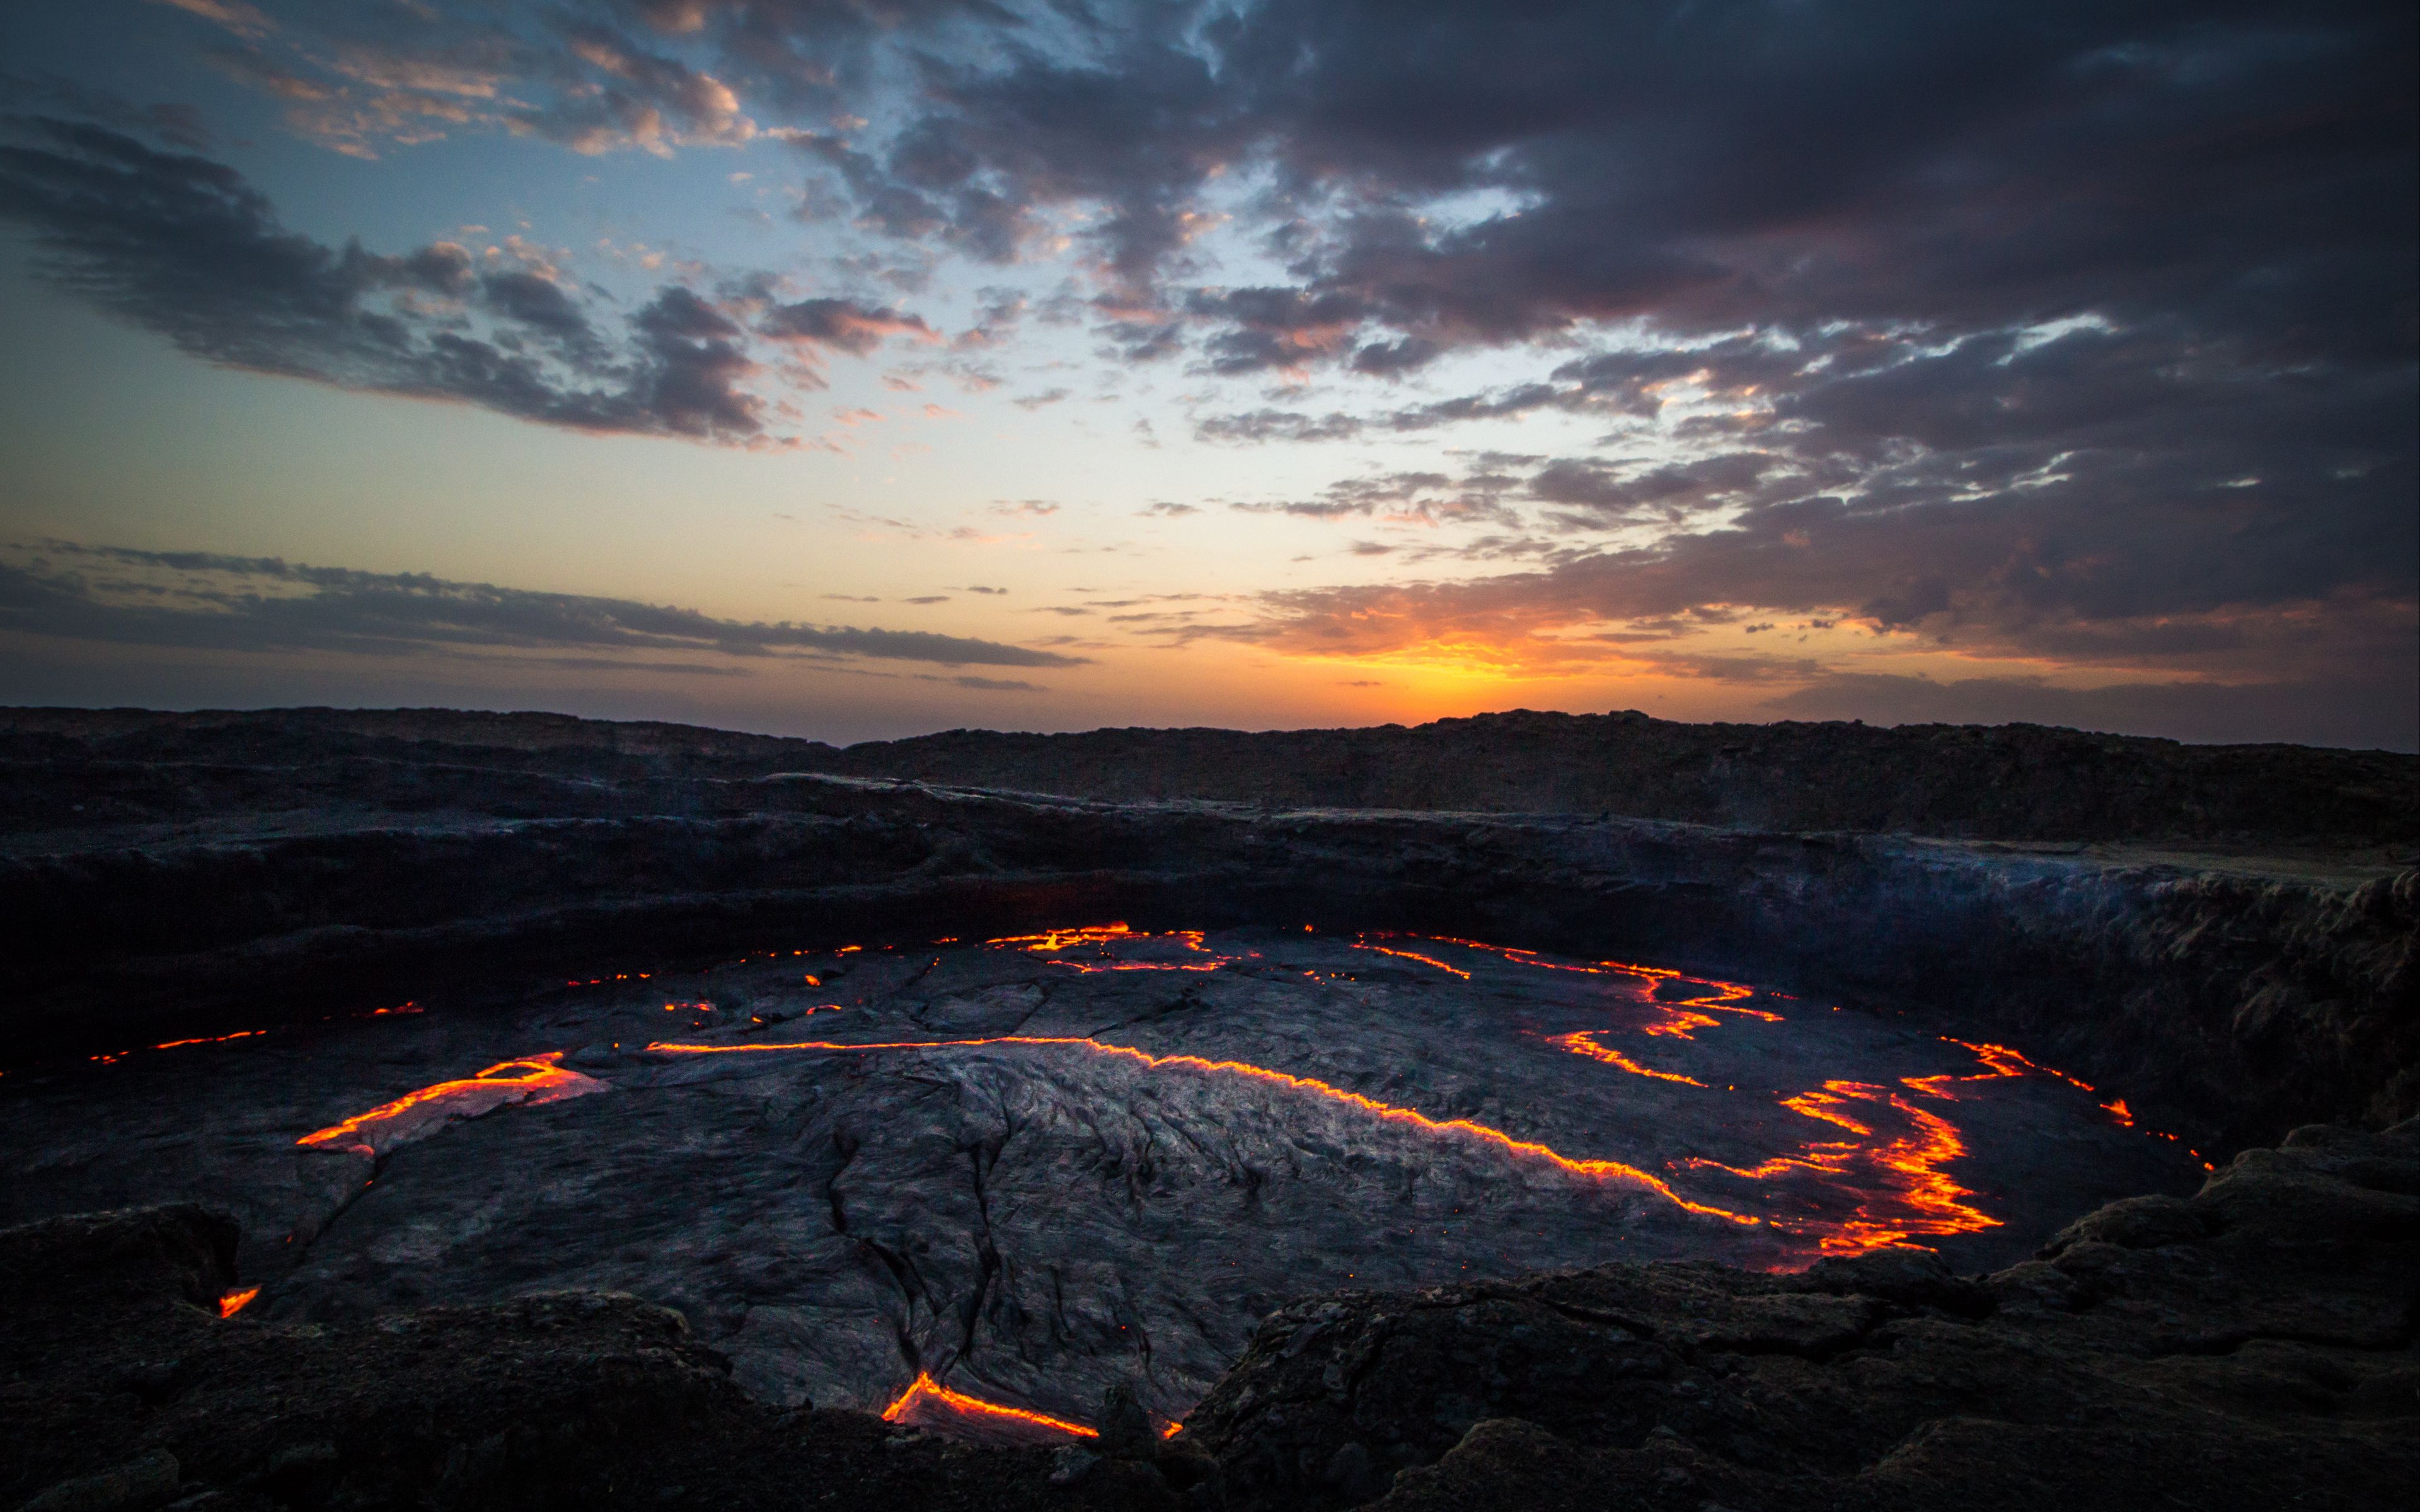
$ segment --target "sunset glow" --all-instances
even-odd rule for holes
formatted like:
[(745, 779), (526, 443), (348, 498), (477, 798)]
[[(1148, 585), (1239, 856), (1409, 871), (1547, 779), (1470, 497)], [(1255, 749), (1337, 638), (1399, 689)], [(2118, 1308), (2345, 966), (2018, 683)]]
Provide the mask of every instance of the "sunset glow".
[(2384, 8), (2190, 13), (2102, 7), (1911, 12), (1545, 5), (1521, 19), (1332, 0), (1218, 6), (633, 4), (567, 14), (530, 0), (414, 0), (410, 7), (132, 0), (8, 9), (0, 42), (20, 83), (0, 147), (2, 402), (2, 702), (539, 708), (860, 741), (963, 729), (1364, 727), (1528, 707), (1706, 720), (2030, 721), (2211, 740), (2420, 746), (2420, 408), (2410, 340), (2415, 215), (2404, 36)]

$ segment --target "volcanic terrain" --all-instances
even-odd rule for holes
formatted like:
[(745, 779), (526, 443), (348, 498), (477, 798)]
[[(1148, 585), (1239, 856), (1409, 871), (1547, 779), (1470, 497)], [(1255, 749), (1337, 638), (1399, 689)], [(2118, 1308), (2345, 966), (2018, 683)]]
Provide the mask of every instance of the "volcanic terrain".
[(633, 1504), (1435, 1506), (2141, 1504), (2164, 1481), (2189, 1504), (2356, 1504), (2414, 1468), (2413, 1265), (2420, 1218), (2414, 761), (2387, 754), (2186, 748), (2055, 731), (1693, 727), (1534, 716), (1383, 732), (972, 736), (857, 748), (523, 716), (8, 712), (0, 885), (20, 979), (0, 1098), (8, 1405), (18, 1435), (0, 1492), (48, 1506)]

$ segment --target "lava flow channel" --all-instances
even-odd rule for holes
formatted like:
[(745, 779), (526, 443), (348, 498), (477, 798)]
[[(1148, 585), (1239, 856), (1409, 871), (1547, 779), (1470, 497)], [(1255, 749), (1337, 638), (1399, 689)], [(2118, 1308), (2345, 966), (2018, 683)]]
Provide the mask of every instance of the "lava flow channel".
[(297, 1140), (299, 1147), (355, 1153), (377, 1159), (396, 1148), (426, 1137), (452, 1122), (476, 1118), (504, 1105), (551, 1103), (612, 1089), (609, 1083), (559, 1066), (563, 1052), (551, 1051), (487, 1067), (474, 1077), (446, 1081), (424, 1088)]
[(1760, 1218), (1687, 1198), (1652, 1174), (1617, 1161), (1569, 1157), (1542, 1143), (1519, 1139), (1499, 1130), (1467, 1119), (1438, 1120), (1412, 1109), (1381, 1102), (1324, 1082), (1239, 1061), (1209, 1059), (1188, 1055), (1156, 1056), (1140, 1050), (1081, 1037), (1004, 1036), (974, 1039), (854, 1043), (817, 1041), (716, 1045), (658, 1041), (645, 1047), (652, 1054), (686, 1056), (896, 1052), (997, 1046), (1069, 1047), (1135, 1061), (1152, 1070), (1180, 1070), (1252, 1078), (1355, 1107), (1385, 1120), (1492, 1145), (1517, 1155), (1544, 1161), (1569, 1173), (1599, 1180), (1621, 1182), (1644, 1188), (1686, 1211), (1746, 1226), (1759, 1226)]
[(1036, 1412), (992, 1402), (939, 1384), (928, 1373), (921, 1372), (910, 1384), (879, 1413), (883, 1421), (912, 1426), (935, 1426), (935, 1418), (952, 1427), (970, 1427), (1004, 1430), (1012, 1437), (1055, 1436), (1090, 1439), (1099, 1437), (1097, 1428)]
[[(1836, 1078), (1817, 1088), (1782, 1100), (1780, 1106), (1847, 1132), (1854, 1139), (1817, 1142), (1800, 1152), (1743, 1168), (1695, 1157), (1687, 1165), (1760, 1181), (1807, 1174), (1857, 1204), (1847, 1219), (1810, 1222), (1776, 1218), (1775, 1227), (1792, 1232), (1820, 1231), (1816, 1248), (1827, 1255), (1857, 1255), (1884, 1248), (1921, 1247), (1913, 1241), (1981, 1231), (2002, 1224), (1966, 1200), (1976, 1195), (1948, 1176), (1943, 1167), (1969, 1152), (1958, 1127), (1891, 1087)], [(1954, 1085), (2043, 1073), (2083, 1088), (2075, 1078), (2037, 1064), (2008, 1047), (1952, 1041), (1974, 1053), (1986, 1069), (1978, 1074), (1942, 1073), (1900, 1078), (1900, 1086), (1921, 1097), (1958, 1102)], [(1900, 1131), (1885, 1135), (1873, 1125), (1892, 1119), (1902, 1122)]]
[[(988, 949), (1014, 949), (1055, 957), (1048, 964), (1085, 974), (1124, 971), (1163, 971), (1215, 972), (1238, 958), (1209, 951), (1202, 931), (1137, 932), (1122, 920), (1106, 924), (1052, 930), (1037, 934), (1001, 937), (985, 941)], [(1120, 959), (1108, 953), (1110, 946), (1124, 944), (1146, 944), (1171, 939), (1190, 952), (1211, 957), (1205, 961), (1166, 961)], [(1085, 946), (1100, 952), (1097, 958), (1086, 960), (1065, 959), (1060, 952)]]

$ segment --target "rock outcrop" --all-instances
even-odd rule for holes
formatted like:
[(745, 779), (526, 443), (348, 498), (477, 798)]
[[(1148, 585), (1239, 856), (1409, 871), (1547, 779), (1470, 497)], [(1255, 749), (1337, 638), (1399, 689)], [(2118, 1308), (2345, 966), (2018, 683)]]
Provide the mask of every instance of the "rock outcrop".
[(1544, 1512), (1613, 1506), (1822, 1509), (2378, 1506), (2399, 1501), (2420, 1473), (2420, 1362), (2412, 1333), (2420, 1263), (2420, 1124), (2368, 1136), (2325, 1126), (2296, 1131), (2280, 1149), (2246, 1151), (2191, 1199), (2133, 1198), (2071, 1225), (2036, 1259), (1984, 1277), (1954, 1277), (1929, 1256), (1891, 1252), (1778, 1276), (1689, 1265), (1611, 1266), (1488, 1286), (1307, 1299), (1277, 1313), (1189, 1422), (1189, 1435), (1220, 1460), (1231, 1506), (1271, 1509), (1374, 1504), (1390, 1512)]
[(1164, 1476), (1140, 1466), (1056, 1485), (1049, 1449), (972, 1448), (853, 1412), (782, 1412), (751, 1399), (730, 1381), (726, 1362), (691, 1340), (680, 1315), (623, 1294), (559, 1291), (483, 1306), (424, 1309), (343, 1329), (221, 1319), (217, 1299), (233, 1285), (231, 1224), (194, 1207), (92, 1213), (0, 1231), (0, 1505), (116, 1512), (330, 1509), (916, 1507), (920, 1509), (1137, 1508), (1177, 1504)]
[(1218, 1508), (1283, 1512), (1373, 1505), (1393, 1512), (1724, 1507), (1736, 1512), (1940, 1508), (2363, 1508), (2397, 1504), (2420, 1473), (2420, 1351), (2414, 1351), (2415, 1276), (2420, 1276), (2420, 1124), (2373, 1134), (2319, 1126), (2240, 1156), (2192, 1198), (2128, 1198), (2078, 1220), (2032, 1260), (1986, 1276), (1954, 1276), (1931, 1255), (1897, 1251), (1781, 1276), (1692, 1264), (1620, 1265), (1411, 1293), (1345, 1292), (1279, 1309), (1175, 1439), (1156, 1443), (1104, 1407), (1121, 1431), (1063, 1451), (952, 1443), (856, 1412), (775, 1410), (743, 1395), (675, 1314), (626, 1295), (565, 1293), (394, 1315), (343, 1328), (222, 1319), (216, 1300), (233, 1287), (231, 1225), (192, 1207), (87, 1214), (0, 1232), (0, 1503), (132, 1508), (619, 1507)]

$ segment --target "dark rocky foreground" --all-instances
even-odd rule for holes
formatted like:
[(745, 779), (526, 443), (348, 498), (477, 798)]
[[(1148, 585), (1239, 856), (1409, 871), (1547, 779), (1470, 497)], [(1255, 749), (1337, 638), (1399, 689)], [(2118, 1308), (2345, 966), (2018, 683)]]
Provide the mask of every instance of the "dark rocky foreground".
[[(8, 1352), (0, 1505), (116, 1506), (818, 1505), (1512, 1506), (2369, 1505), (2411, 1485), (2420, 1154), (2420, 1063), (2413, 759), (2272, 748), (2214, 751), (2055, 732), (1778, 727), (1763, 733), (1543, 717), (1304, 736), (940, 737), (877, 749), (527, 717), (310, 713), (196, 717), (15, 711), (0, 717), (0, 937), (15, 968), (0, 1098), (83, 1057), (442, 995), (470, 1015), (520, 1000), (533, 983), (762, 950), (911, 942), (1125, 918), (1141, 929), (1416, 930), (1589, 956), (1628, 955), (1884, 1011), (1926, 1033), (1993, 1039), (2123, 1091), (2144, 1119), (2232, 1160), (2196, 1197), (2123, 1201), (2072, 1226), (2036, 1261), (1968, 1279), (1904, 1250), (1783, 1275), (1698, 1265), (1606, 1267), (1423, 1292), (1345, 1292), (1280, 1307), (1171, 1442), (1115, 1430), (1081, 1452), (978, 1447), (751, 1397), (675, 1316), (628, 1297), (567, 1294), (313, 1322), (216, 1313), (239, 1244), (228, 1222), (188, 1208), (51, 1220), (0, 1237), (0, 1345)], [(938, 779), (1117, 799), (943, 787)]]
[(1691, 1264), (1616, 1265), (1427, 1292), (1341, 1292), (1280, 1308), (1176, 1438), (1159, 1442), (1138, 1421), (1060, 1451), (959, 1444), (858, 1413), (777, 1410), (744, 1396), (675, 1315), (618, 1294), (560, 1293), (397, 1315), (346, 1328), (222, 1320), (213, 1301), (234, 1283), (232, 1225), (192, 1207), (69, 1217), (0, 1232), (0, 1407), (9, 1426), (0, 1495), (39, 1508), (803, 1506), (1481, 1509), (1705, 1508), (2373, 1507), (2398, 1504), (2420, 1471), (2420, 1352), (2414, 1350), (2415, 1276), (2420, 1276), (2420, 1124), (2375, 1134), (2319, 1126), (2242, 1154), (2192, 1198), (2129, 1198), (2078, 1220), (2031, 1262), (1963, 1278), (1921, 1253), (1893, 1252), (1777, 1276)]

